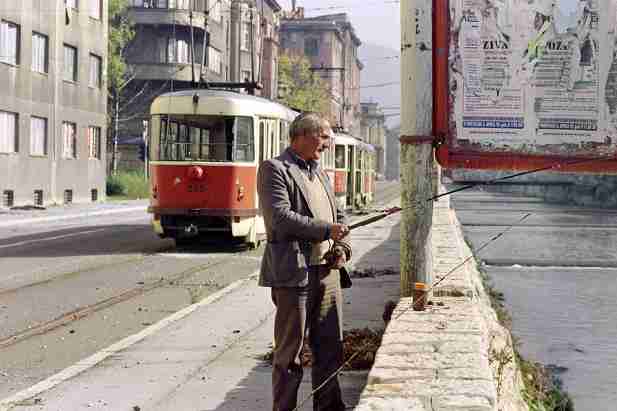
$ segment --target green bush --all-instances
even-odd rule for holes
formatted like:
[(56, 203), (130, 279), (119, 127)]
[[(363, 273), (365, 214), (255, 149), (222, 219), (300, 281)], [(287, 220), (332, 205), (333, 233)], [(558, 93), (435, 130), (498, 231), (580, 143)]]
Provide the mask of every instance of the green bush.
[(148, 198), (149, 196), (149, 185), (147, 180), (141, 172), (120, 171), (115, 174), (107, 177), (106, 191), (108, 196), (123, 196), (131, 199)]

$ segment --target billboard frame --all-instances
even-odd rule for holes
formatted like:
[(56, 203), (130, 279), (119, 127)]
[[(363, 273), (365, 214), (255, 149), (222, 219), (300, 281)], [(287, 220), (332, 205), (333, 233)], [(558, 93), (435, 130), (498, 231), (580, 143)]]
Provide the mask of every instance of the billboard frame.
[[(587, 154), (566, 155), (558, 154), (530, 154), (513, 151), (487, 151), (474, 149), (471, 144), (461, 147), (457, 143), (457, 135), (456, 124), (450, 120), (451, 110), (454, 105), (453, 96), (450, 92), (450, 71), (449, 62), (451, 42), (451, 31), (450, 0), (433, 0), (433, 142), (437, 162), (446, 169), (452, 168), (503, 171), (551, 170), (563, 172), (617, 174), (617, 152), (599, 154), (592, 151)], [(401, 144), (423, 144), (419, 136), (401, 136)]]

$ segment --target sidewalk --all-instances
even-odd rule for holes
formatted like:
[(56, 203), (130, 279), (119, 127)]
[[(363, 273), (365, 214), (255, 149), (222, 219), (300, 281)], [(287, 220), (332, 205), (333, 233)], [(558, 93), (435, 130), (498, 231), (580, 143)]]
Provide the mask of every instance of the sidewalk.
[[(25, 391), (0, 401), (0, 410), (39, 410), (62, 411), (85, 410), (151, 410), (197, 411), (206, 410), (229, 411), (236, 410), (269, 411), (271, 407), (271, 367), (261, 359), (271, 348), (274, 309), (269, 296), (269, 289), (257, 287), (256, 274), (248, 279), (235, 283), (218, 293), (92, 356)], [(390, 300), (398, 301), (399, 275), (377, 275), (373, 278), (354, 278), (354, 287), (345, 291), (344, 328), (384, 328), (382, 317), (385, 303)], [(399, 264), (399, 231), (400, 215), (394, 215), (353, 232), (354, 268), (361, 271), (396, 269)], [(346, 403), (351, 407), (357, 403), (369, 372), (343, 372), (340, 378)], [(306, 370), (299, 396), (302, 400), (310, 391), (310, 371)], [(309, 399), (301, 410), (312, 411), (312, 403)]]
[(142, 211), (145, 213), (148, 205), (148, 200), (125, 200), (123, 201), (113, 201), (102, 203), (91, 203), (51, 206), (46, 208), (24, 207), (17, 207), (13, 209), (0, 208), (0, 228), (15, 226), (25, 224), (29, 224), (83, 218), (101, 215), (106, 215)]

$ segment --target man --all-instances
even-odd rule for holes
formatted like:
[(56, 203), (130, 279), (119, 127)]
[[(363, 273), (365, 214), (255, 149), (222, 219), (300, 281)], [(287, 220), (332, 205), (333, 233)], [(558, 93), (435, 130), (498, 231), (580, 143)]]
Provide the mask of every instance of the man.
[[(350, 250), (347, 245), (335, 246), (338, 257), (330, 267), (323, 258), (327, 251), (349, 233), (344, 214), (337, 206), (326, 175), (319, 167), (320, 154), (330, 147), (332, 132), (328, 122), (315, 113), (304, 113), (290, 125), (290, 146), (279, 157), (265, 161), (260, 166), (258, 176), (258, 190), (268, 238), (261, 267), (259, 285), (272, 288), (272, 299), (277, 308), (274, 327), (273, 390), (273, 411), (291, 411), (297, 406), (297, 392), (303, 376), (301, 353), (307, 333), (313, 357), (312, 366), (312, 384), (314, 390), (327, 380), (342, 364), (342, 298), (339, 271), (347, 260), (344, 249)], [(313, 402), (315, 411), (341, 411), (345, 409), (337, 377), (331, 379), (314, 394)]]

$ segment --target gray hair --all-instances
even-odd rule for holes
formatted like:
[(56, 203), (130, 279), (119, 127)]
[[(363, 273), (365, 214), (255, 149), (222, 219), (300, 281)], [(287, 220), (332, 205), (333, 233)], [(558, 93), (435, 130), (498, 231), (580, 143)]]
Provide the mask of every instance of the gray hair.
[(331, 128), (328, 121), (319, 114), (314, 112), (306, 112), (299, 115), (290, 125), (290, 138), (292, 141), (301, 136), (313, 136), (321, 133)]

